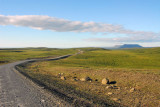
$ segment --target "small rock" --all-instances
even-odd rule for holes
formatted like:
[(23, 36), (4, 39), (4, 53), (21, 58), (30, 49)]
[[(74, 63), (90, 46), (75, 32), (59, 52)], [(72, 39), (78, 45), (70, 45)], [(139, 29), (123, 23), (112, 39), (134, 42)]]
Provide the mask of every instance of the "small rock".
[(78, 79), (76, 78), (72, 78), (72, 81), (78, 81)]
[(58, 73), (59, 77), (60, 76), (64, 75), (64, 73)]
[(60, 78), (61, 77), (61, 73), (58, 73), (57, 77)]
[(66, 77), (62, 76), (61, 75), (61, 80), (66, 80)]
[(109, 84), (109, 79), (105, 78), (102, 80), (102, 84), (104, 85)]
[(74, 78), (70, 79), (73, 81), (76, 81), (76, 79)]
[(46, 101), (42, 99), (41, 98), (41, 102), (44, 103)]
[(82, 81), (87, 81), (92, 80), (88, 77), (84, 77), (84, 78), (79, 79)]
[(131, 88), (130, 91), (130, 92), (134, 92), (135, 90), (135, 88)]
[(121, 100), (117, 98), (112, 98), (112, 100), (117, 101)]
[(113, 89), (113, 86), (106, 86), (106, 89)]
[(41, 89), (43, 89), (45, 88), (40, 86)]
[(112, 92), (108, 92), (108, 95), (112, 95), (113, 93)]

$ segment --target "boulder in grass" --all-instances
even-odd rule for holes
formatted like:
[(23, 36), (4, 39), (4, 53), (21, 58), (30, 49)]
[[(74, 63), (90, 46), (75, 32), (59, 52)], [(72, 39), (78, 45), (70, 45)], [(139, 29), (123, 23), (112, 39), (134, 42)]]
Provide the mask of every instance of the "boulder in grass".
[(109, 86), (111, 85), (107, 86), (106, 85), (106, 89), (113, 89), (113, 86)]
[(66, 80), (66, 77), (62, 76), (61, 75), (61, 80)]
[(91, 78), (86, 76), (86, 77), (80, 79), (80, 81), (87, 81), (91, 80)]
[(105, 78), (103, 79), (102, 80), (102, 84), (104, 85), (109, 84), (109, 79)]
[(74, 81), (78, 81), (78, 79), (77, 78), (73, 78), (70, 80)]
[(59, 78), (65, 74), (63, 73), (58, 73), (57, 77), (59, 77)]
[(112, 100), (116, 102), (120, 102), (120, 99), (116, 98), (112, 98)]
[(135, 91), (135, 88), (131, 88), (130, 91), (131, 93)]
[(113, 93), (112, 92), (108, 92), (108, 95), (112, 95)]

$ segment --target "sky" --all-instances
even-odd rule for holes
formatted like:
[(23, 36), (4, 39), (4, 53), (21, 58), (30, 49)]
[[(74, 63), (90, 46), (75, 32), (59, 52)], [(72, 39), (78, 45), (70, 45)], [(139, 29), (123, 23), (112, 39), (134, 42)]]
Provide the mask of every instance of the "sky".
[(84, 47), (109, 47), (117, 45), (126, 44), (139, 44), (146, 47), (155, 47), (160, 46), (160, 0), (0, 0), (0, 47), (42, 47), (61, 48)]

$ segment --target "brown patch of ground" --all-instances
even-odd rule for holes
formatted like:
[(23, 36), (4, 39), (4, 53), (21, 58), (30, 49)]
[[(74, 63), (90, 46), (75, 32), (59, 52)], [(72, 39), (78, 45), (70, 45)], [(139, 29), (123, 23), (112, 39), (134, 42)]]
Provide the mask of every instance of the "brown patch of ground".
[[(133, 69), (95, 69), (87, 68), (69, 67), (55, 66), (49, 67), (49, 64), (46, 62), (37, 62), (39, 63), (34, 63), (28, 66), (27, 67), (25, 72), (29, 74), (31, 75), (29, 76), (36, 76), (37, 74), (37, 78), (40, 78), (40, 75), (47, 75), (55, 79), (60, 82), (55, 82), (58, 84), (62, 86), (73, 87), (69, 89), (71, 93), (77, 93), (77, 92), (81, 93), (80, 97), (86, 97), (86, 99), (92, 99), (93, 103), (98, 100), (93, 100), (95, 96), (95, 98), (99, 98), (102, 100), (107, 102), (110, 98), (110, 100), (114, 100), (115, 97), (119, 100), (115, 101), (115, 102), (119, 103), (124, 106), (131, 106), (138, 107), (136, 106), (149, 107), (157, 107), (160, 103), (160, 91), (159, 93), (160, 87), (160, 75), (156, 74), (146, 73), (141, 73), (141, 70)], [(111, 89), (106, 89), (106, 85), (102, 85), (100, 81), (104, 78), (108, 78), (112, 84), (108, 84), (109, 86), (113, 86), (115, 88)], [(86, 76), (88, 76), (93, 80), (91, 81), (83, 82), (79, 80), (81, 78)], [(63, 73), (62, 75), (66, 77), (66, 80), (61, 80), (59, 76), (58, 77), (59, 73)], [(43, 78), (46, 82), (45, 78), (48, 79), (47, 76)], [(131, 92), (132, 87), (133, 88), (134, 88), (133, 92)], [(55, 84), (47, 83), (50, 85), (54, 85)], [(78, 80), (73, 80), (75, 78)], [(83, 94), (85, 93), (86, 95)]]

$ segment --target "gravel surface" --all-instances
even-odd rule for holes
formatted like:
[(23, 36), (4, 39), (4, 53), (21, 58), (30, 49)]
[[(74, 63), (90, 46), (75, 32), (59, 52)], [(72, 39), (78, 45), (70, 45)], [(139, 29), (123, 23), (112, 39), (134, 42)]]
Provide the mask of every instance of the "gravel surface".
[(0, 107), (58, 107), (56, 106), (70, 107), (71, 105), (57, 97), (41, 87), (40, 87), (24, 76), (14, 69), (14, 66), (21, 63), (26, 62), (27, 60), (25, 61), (18, 61), (20, 62), (11, 63), (3, 65), (0, 66)]

